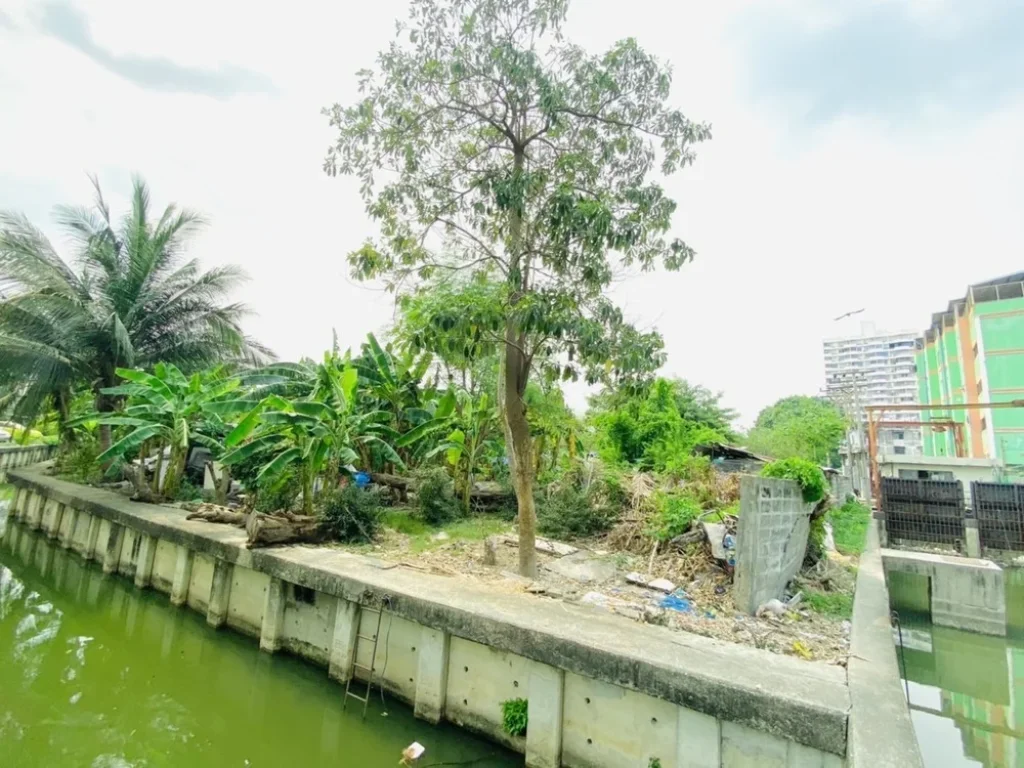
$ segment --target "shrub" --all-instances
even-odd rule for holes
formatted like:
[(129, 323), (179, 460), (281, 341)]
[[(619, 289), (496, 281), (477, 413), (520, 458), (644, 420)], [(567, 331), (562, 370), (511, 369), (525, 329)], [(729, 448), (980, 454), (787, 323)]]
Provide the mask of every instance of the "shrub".
[(528, 699), (520, 698), (503, 701), (501, 704), (502, 711), (503, 727), (506, 733), (513, 736), (522, 736), (526, 734), (528, 723)]
[(859, 555), (865, 547), (866, 537), (871, 515), (870, 509), (862, 503), (855, 500), (849, 500), (840, 507), (831, 509), (827, 517), (832, 526), (836, 549), (840, 552), (847, 555)]
[(351, 483), (343, 488), (329, 492), (318, 500), (319, 516), (325, 531), (330, 537), (343, 542), (371, 542), (379, 530), (382, 519), (382, 509), (376, 491), (360, 489)]
[(177, 490), (174, 497), (176, 501), (194, 501), (203, 499), (203, 490), (201, 486), (196, 486), (187, 479), (182, 479)]
[(294, 471), (288, 471), (271, 481), (256, 482), (255, 480), (251, 481), (255, 489), (256, 498), (254, 507), (257, 511), (264, 512), (290, 511), (294, 509), (298, 498), (301, 492), (301, 482), (299, 477)]
[(654, 498), (655, 512), (650, 521), (648, 535), (660, 541), (668, 541), (687, 532), (690, 528), (692, 523), (703, 511), (700, 502), (687, 493), (672, 493), (658, 492)]
[(548, 494), (540, 499), (537, 508), (538, 529), (542, 533), (558, 538), (571, 538), (591, 536), (607, 531), (615, 521), (616, 516), (609, 506), (596, 499), (592, 499), (590, 494), (570, 486), (550, 490)]
[(417, 474), (417, 513), (420, 518), (431, 525), (440, 525), (458, 517), (461, 511), (459, 504), (455, 497), (453, 483), (447, 471), (440, 467), (425, 470)]
[(793, 479), (799, 485), (805, 502), (817, 502), (825, 496), (827, 485), (824, 474), (819, 466), (808, 460), (796, 457), (792, 457), (767, 464), (761, 471), (761, 475), (765, 477)]
[(100, 452), (98, 440), (91, 435), (81, 437), (73, 443), (61, 447), (55, 459), (55, 471), (57, 475), (73, 482), (88, 484), (101, 482), (103, 478), (103, 471), (97, 460)]

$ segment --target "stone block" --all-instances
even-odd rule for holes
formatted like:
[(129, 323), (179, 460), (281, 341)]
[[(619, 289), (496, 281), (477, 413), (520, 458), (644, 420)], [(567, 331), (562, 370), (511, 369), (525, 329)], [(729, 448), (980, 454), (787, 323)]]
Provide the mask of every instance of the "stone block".
[(120, 562), (122, 549), (125, 536), (125, 529), (123, 525), (111, 523), (109, 527), (109, 531), (103, 552), (102, 569), (104, 573), (109, 574), (116, 572)]
[(231, 573), (233, 565), (225, 560), (216, 559), (214, 566), (213, 575), (207, 613), (207, 625), (216, 628), (222, 627), (226, 619), (229, 605), (231, 586)]
[(285, 594), (287, 583), (277, 578), (272, 578), (265, 596), (265, 600), (260, 637), (260, 649), (265, 652), (274, 653), (280, 648), (284, 620)]
[(158, 540), (153, 536), (146, 534), (142, 534), (142, 536), (135, 573), (135, 585), (139, 588), (145, 588), (149, 587), (151, 582), (156, 551)]
[(179, 546), (175, 566), (170, 598), (171, 605), (180, 606), (185, 604), (187, 600), (191, 581), (194, 556), (193, 552), (184, 546)]

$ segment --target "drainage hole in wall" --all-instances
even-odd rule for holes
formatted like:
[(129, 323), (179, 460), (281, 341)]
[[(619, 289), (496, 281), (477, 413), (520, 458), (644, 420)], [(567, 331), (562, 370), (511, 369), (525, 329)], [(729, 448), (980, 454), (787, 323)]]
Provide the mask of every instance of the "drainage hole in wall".
[(585, 698), (585, 703), (588, 704), (592, 703), (591, 702), (591, 699), (588, 697)]
[(468, 706), (468, 700), (464, 698), (463, 703), (466, 706)]
[(412, 652), (416, 652), (416, 648), (414, 645), (411, 649)]
[(652, 725), (656, 725), (657, 723), (658, 722), (656, 717), (652, 717), (651, 720)]
[(518, 688), (519, 684), (518, 681), (513, 681), (514, 687)]
[(468, 673), (468, 666), (465, 666), (463, 671)]
[(593, 743), (591, 738), (588, 738), (587, 740), (587, 744), (590, 745)]
[(409, 678), (409, 682), (412, 683), (414, 682), (414, 679), (413, 678)]

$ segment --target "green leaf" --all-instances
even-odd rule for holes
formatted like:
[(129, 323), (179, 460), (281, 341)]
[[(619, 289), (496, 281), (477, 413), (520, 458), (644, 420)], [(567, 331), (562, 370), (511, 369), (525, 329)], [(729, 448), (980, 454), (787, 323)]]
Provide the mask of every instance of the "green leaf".
[(457, 401), (456, 395), (455, 391), (450, 389), (446, 393), (439, 401), (435, 413), (435, 418), (440, 419), (447, 419), (454, 411)]
[(288, 465), (301, 461), (302, 455), (300, 449), (293, 447), (286, 450), (277, 456), (270, 462), (261, 469), (257, 476), (257, 481), (261, 480), (265, 477), (272, 478), (280, 474)]
[(438, 418), (415, 427), (399, 437), (395, 442), (395, 447), (406, 447), (415, 443), (422, 439), (426, 436), (446, 426), (450, 421), (446, 418)]
[(226, 464), (234, 464), (245, 460), (259, 452), (275, 447), (282, 447), (286, 444), (280, 440), (280, 436), (276, 435), (268, 435), (256, 438), (249, 442), (235, 449), (224, 454), (220, 461)]
[(110, 459), (124, 457), (136, 450), (147, 440), (161, 433), (162, 427), (158, 425), (151, 425), (138, 428), (123, 438), (97, 457), (97, 462), (103, 463)]
[(230, 448), (235, 447), (249, 436), (259, 423), (262, 407), (262, 403), (248, 413), (230, 433), (225, 437), (225, 447)]

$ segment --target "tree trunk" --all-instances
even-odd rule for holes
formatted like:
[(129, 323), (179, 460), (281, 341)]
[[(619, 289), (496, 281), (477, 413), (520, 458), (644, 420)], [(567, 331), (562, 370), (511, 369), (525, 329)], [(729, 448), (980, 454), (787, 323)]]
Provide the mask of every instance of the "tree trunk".
[(311, 469), (307, 464), (303, 464), (301, 472), (302, 486), (302, 503), (303, 513), (308, 516), (312, 516), (313, 512), (313, 479)]
[[(151, 485), (154, 495), (158, 494), (160, 487), (160, 480), (163, 464), (164, 447), (161, 441), (156, 441), (157, 457), (154, 466), (154, 473)], [(147, 458), (147, 453), (144, 449), (140, 454), (143, 461)]]
[[(533, 460), (532, 443), (524, 396), (528, 379), (530, 362), (526, 352), (526, 333), (519, 328), (514, 317), (514, 309), (529, 285), (528, 265), (523, 258), (522, 236), (523, 212), (521, 200), (512, 204), (509, 232), (509, 280), (512, 291), (510, 313), (507, 317), (505, 343), (504, 397), (503, 410), (508, 460), (517, 500), (519, 533), (519, 574), (534, 579), (537, 573), (537, 561), (535, 549), (536, 531), (536, 515), (533, 494)], [(525, 151), (517, 145), (514, 151), (513, 178), (517, 181), (521, 180), (525, 162)]]

